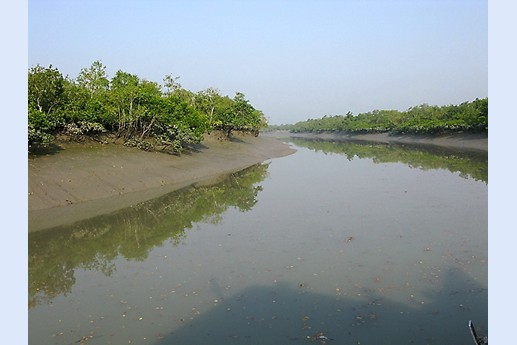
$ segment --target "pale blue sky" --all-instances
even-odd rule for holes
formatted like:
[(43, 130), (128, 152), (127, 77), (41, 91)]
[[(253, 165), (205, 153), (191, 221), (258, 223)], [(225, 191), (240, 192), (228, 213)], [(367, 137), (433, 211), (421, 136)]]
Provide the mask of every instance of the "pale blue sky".
[(212, 86), (232, 97), (236, 91), (243, 92), (255, 107), (262, 110), (273, 124), (289, 123), (330, 114), (358, 113), (379, 109), (404, 109), (424, 103), (440, 105), (459, 103), (488, 96), (488, 6), (486, 0), (424, 1), (365, 0), (359, 1), (166, 1), (30, 0), (28, 22), (29, 66), (53, 64), (64, 74), (75, 79), (81, 68), (90, 66), (94, 60), (102, 61), (111, 77), (118, 69), (161, 83), (166, 74), (180, 76), (180, 84), (195, 92)]

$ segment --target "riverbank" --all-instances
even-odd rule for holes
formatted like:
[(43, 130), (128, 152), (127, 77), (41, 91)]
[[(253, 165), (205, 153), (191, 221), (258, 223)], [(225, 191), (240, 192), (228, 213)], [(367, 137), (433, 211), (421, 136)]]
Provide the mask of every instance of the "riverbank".
[(488, 135), (485, 133), (474, 134), (470, 133), (461, 133), (438, 135), (398, 135), (386, 133), (358, 134), (328, 132), (320, 133), (291, 133), (287, 131), (275, 131), (271, 132), (266, 132), (262, 134), (263, 137), (286, 138), (292, 137), (295, 138), (302, 138), (322, 140), (347, 141), (367, 142), (376, 143), (395, 144), (393, 143), (411, 145), (436, 146), (454, 149), (484, 151), (488, 152)]
[(85, 143), (60, 143), (53, 152), (42, 156), (30, 157), (28, 163), (28, 217), (29, 231), (36, 231), (70, 223), (115, 211), (191, 185), (214, 183), (232, 173), (269, 159), (288, 155), (296, 151), (278, 139), (287, 139), (291, 137), (325, 140), (344, 140), (379, 143), (436, 146), (465, 150), (488, 151), (488, 135), (478, 134), (462, 134), (435, 136), (391, 135), (385, 133), (352, 135), (340, 133), (293, 133), (278, 131), (261, 133), (260, 137), (246, 136), (238, 136), (232, 141), (221, 141), (217, 136), (206, 136), (205, 140), (192, 151), (179, 156), (174, 156), (158, 152), (148, 152), (115, 144)]
[(145, 152), (138, 149), (114, 144), (86, 143), (59, 143), (53, 152), (42, 156), (30, 156), (28, 163), (28, 219), (29, 231), (36, 231), (66, 224), (108, 213), (136, 204), (191, 185), (216, 182), (228, 175), (269, 159), (288, 155), (296, 151), (280, 141), (270, 137), (237, 136), (231, 141), (221, 141), (217, 136), (206, 136), (205, 140), (193, 150), (178, 157), (158, 152)]

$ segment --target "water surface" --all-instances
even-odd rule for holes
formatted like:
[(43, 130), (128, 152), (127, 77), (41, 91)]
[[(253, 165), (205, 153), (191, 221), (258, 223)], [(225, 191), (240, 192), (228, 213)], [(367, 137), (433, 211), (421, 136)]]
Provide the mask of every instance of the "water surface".
[(291, 143), (298, 151), (293, 155), (269, 161), (233, 175), (219, 184), (182, 190), (123, 210), (70, 225), (29, 234), (29, 340), (31, 344), (255, 344), (324, 343), (356, 344), (471, 344), (467, 323), (472, 319), (481, 334), (487, 335), (487, 155), (445, 151), (432, 152), (400, 146), (366, 145), (295, 140)]

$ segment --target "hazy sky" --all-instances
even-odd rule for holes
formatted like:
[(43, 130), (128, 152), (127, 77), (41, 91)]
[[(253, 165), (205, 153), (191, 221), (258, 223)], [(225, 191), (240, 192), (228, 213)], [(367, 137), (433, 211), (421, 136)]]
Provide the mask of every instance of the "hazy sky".
[(424, 103), (436, 105), (455, 104), (488, 96), (488, 0), (429, 0), (396, 1), (392, 0), (292, 1), (210, 1), (52, 0), (28, 0), (28, 67), (51, 64), (74, 79), (82, 68), (89, 67), (93, 61), (99, 60), (106, 66), (110, 78), (119, 69), (161, 84), (165, 75), (179, 76), (183, 87), (196, 92), (213, 86), (232, 98), (236, 91), (243, 92), (253, 105), (264, 112), (272, 124), (290, 123), (325, 115), (345, 114), (348, 110), (355, 114), (376, 109), (404, 109)]

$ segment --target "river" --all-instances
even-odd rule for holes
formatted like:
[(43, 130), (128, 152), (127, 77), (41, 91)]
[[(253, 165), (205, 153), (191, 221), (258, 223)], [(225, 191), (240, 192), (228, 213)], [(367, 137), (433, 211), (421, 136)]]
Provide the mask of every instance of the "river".
[(289, 143), (298, 151), (292, 155), (267, 161), (230, 176), (218, 184), (188, 188), (112, 213), (65, 226), (29, 233), (29, 344), (35, 344), (326, 344), (473, 344), (467, 323), (471, 319), (480, 335), (488, 335), (488, 161), (486, 152), (466, 152), (392, 145), (345, 143), (291, 139)]

